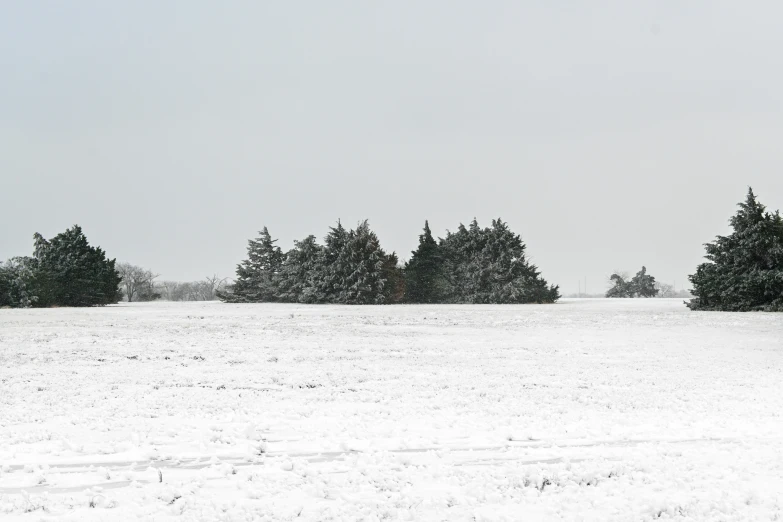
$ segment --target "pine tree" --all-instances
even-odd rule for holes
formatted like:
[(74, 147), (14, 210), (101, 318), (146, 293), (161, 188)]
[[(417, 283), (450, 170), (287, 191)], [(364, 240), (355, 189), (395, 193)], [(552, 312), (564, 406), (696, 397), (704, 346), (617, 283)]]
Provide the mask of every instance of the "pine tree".
[(541, 277), (537, 267), (526, 260), (525, 253), (526, 248), (519, 235), (514, 233), (501, 219), (492, 220), (492, 227), (485, 230), (486, 241), (481, 254), (481, 264), (485, 277), (485, 293), (481, 298), (481, 302), (498, 303), (550, 303), (559, 298), (558, 287), (548, 285)]
[(615, 273), (610, 276), (610, 280), (614, 285), (606, 292), (605, 297), (610, 298), (628, 298), (633, 297), (631, 290), (630, 282), (625, 280), (625, 277), (617, 273)]
[(411, 259), (405, 264), (405, 301), (412, 303), (439, 303), (443, 297), (445, 282), (443, 278), (443, 258), (441, 254), (439, 245), (433, 237), (427, 220), (425, 222), (423, 232), (419, 237), (419, 244), (417, 250), (413, 251)]
[(481, 229), (475, 218), (467, 229), (461, 224), (456, 233), (449, 232), (440, 245), (444, 260), (444, 275), (449, 284), (449, 291), (446, 298), (447, 302), (466, 303), (551, 303), (560, 298), (558, 286), (551, 286), (542, 278), (536, 266), (528, 262), (525, 257), (526, 248), (518, 235), (512, 232), (501, 219), (493, 220), (491, 228)]
[(442, 274), (446, 282), (442, 295), (443, 302), (452, 303), (474, 303), (475, 287), (474, 277), (475, 269), (474, 259), (475, 255), (474, 249), (475, 241), (471, 238), (471, 234), (461, 222), (456, 232), (447, 231), (446, 237), (440, 240), (439, 247), (443, 262), (443, 269)]
[(382, 304), (385, 300), (384, 288), (386, 281), (384, 274), (384, 263), (387, 257), (376, 235), (369, 227), (368, 221), (364, 220), (356, 228), (348, 233), (344, 248), (341, 251), (336, 263), (345, 274), (341, 282), (341, 291), (335, 301), (345, 304)]
[(280, 300), (284, 302), (314, 303), (323, 302), (318, 292), (319, 284), (324, 273), (323, 256), (323, 248), (316, 241), (315, 236), (311, 235), (300, 241), (296, 241), (293, 249), (286, 253), (282, 268), (279, 289)]
[(6, 266), (11, 262), (7, 263), (0, 262), (0, 308), (8, 307), (12, 307), (14, 302), (12, 298), (12, 283), (15, 274), (9, 266)]
[(340, 303), (345, 301), (346, 281), (352, 272), (347, 258), (343, 253), (348, 241), (349, 233), (338, 220), (337, 227), (331, 227), (325, 239), (321, 258), (322, 270), (316, 286), (316, 295), (318, 302), (325, 302)]
[(707, 263), (699, 264), (695, 274), (688, 276), (694, 287), (692, 292), (695, 297), (687, 304), (691, 310), (742, 311), (783, 311), (783, 221), (778, 210), (773, 214), (766, 211), (766, 207), (759, 202), (750, 187), (745, 201), (738, 205), (741, 209), (729, 220), (734, 232), (727, 236), (717, 236), (714, 242), (705, 244)]
[(34, 261), (31, 267), (33, 276), (31, 282), (32, 292), (37, 298), (32, 305), (37, 307), (58, 306), (90, 306), (111, 304), (118, 302), (121, 296), (120, 285), (121, 278), (115, 267), (115, 260), (109, 260), (102, 249), (90, 246), (80, 226), (76, 225), (48, 241), (39, 234), (34, 234)]
[(38, 298), (33, 292), (35, 259), (28, 257), (15, 257), (5, 263), (0, 262), (0, 308), (6, 307), (15, 308), (27, 308), (32, 306), (37, 302)]
[(631, 280), (626, 280), (627, 277), (616, 273), (610, 277), (610, 281), (614, 284), (606, 293), (606, 298), (625, 298), (648, 297), (656, 297), (659, 292), (654, 276), (648, 275), (645, 265), (641, 269)]
[(630, 292), (632, 297), (655, 297), (659, 291), (656, 287), (656, 282), (654, 277), (646, 273), (646, 267), (642, 265), (642, 269), (634, 276), (630, 282)]
[(257, 239), (248, 240), (248, 258), (236, 267), (237, 279), (234, 284), (231, 292), (221, 293), (218, 297), (227, 302), (247, 303), (274, 302), (278, 297), (278, 284), (283, 261), (283, 254), (265, 226)]

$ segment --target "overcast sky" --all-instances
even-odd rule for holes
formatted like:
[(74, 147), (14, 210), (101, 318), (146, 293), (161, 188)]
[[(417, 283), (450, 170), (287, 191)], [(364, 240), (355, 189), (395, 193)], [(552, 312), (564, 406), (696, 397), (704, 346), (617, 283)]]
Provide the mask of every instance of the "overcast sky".
[(426, 218), (439, 236), (476, 217), (483, 226), (499, 215), (522, 237), (544, 276), (570, 294), (586, 276), (589, 292), (603, 291), (614, 267), (634, 272), (644, 264), (657, 279), (683, 286), (703, 256), (703, 243), (728, 230), (727, 221), (750, 184), (770, 209), (783, 208), (783, 4), (776, 2), (698, 1), (613, 2), (341, 1), (282, 2), (144, 1), (76, 1), (3, 2), (0, 8), (0, 258), (30, 254), (34, 231), (50, 237), (75, 223), (111, 256), (153, 269), (166, 279), (191, 280), (215, 273), (233, 277), (235, 264), (245, 256), (246, 241), (266, 224), (284, 249), (311, 233), (321, 238), (339, 217), (347, 226), (367, 217), (386, 248), (408, 258)]

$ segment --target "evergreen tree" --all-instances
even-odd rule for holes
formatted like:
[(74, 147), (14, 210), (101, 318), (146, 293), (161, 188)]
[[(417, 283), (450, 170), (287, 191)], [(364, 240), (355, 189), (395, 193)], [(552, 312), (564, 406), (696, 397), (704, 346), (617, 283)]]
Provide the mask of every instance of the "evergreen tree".
[(4, 263), (0, 262), (0, 308), (4, 307), (17, 308), (27, 308), (33, 306), (38, 299), (32, 292), (32, 284), (34, 280), (34, 273), (35, 259), (27, 257), (16, 257)]
[(707, 263), (699, 264), (695, 274), (688, 276), (694, 287), (692, 292), (695, 297), (687, 304), (691, 310), (742, 311), (783, 311), (783, 219), (777, 210), (774, 214), (767, 212), (765, 206), (758, 202), (753, 191), (749, 188), (746, 200), (738, 205), (741, 209), (729, 220), (734, 232), (727, 236), (717, 236), (715, 241), (705, 245)]
[(526, 247), (519, 236), (511, 231), (501, 219), (493, 220), (491, 228), (481, 229), (475, 218), (467, 229), (462, 224), (455, 233), (447, 232), (447, 237), (441, 241), (440, 247), (443, 254), (444, 277), (449, 283), (445, 301), (460, 303), (551, 303), (559, 299), (559, 287), (551, 286), (542, 278), (536, 266), (528, 262), (525, 257)]
[(321, 259), (322, 270), (316, 286), (316, 294), (318, 302), (332, 302), (336, 303), (345, 302), (346, 282), (352, 271), (348, 257), (343, 253), (349, 238), (349, 233), (338, 220), (337, 227), (330, 227), (330, 231), (325, 238)]
[(655, 279), (653, 276), (647, 274), (646, 267), (643, 266), (639, 272), (630, 280), (626, 280), (626, 276), (615, 273), (610, 278), (614, 285), (606, 292), (606, 298), (625, 298), (648, 297), (655, 297), (659, 292)]
[(641, 270), (634, 276), (630, 282), (630, 291), (633, 297), (643, 297), (647, 298), (656, 296), (659, 290), (656, 287), (656, 282), (654, 276), (647, 275), (645, 266), (643, 266)]
[(348, 233), (344, 248), (341, 251), (336, 262), (337, 267), (344, 275), (341, 280), (341, 290), (337, 296), (336, 302), (346, 304), (382, 304), (385, 300), (384, 288), (386, 281), (384, 274), (384, 263), (387, 258), (376, 235), (369, 227), (368, 221), (364, 220), (356, 228)]
[(445, 282), (442, 275), (443, 267), (443, 260), (438, 243), (433, 237), (427, 220), (425, 223), (423, 232), (419, 237), (419, 244), (417, 250), (413, 251), (411, 259), (405, 265), (405, 301), (412, 303), (436, 303), (442, 301)]
[(248, 240), (248, 258), (236, 267), (237, 278), (230, 292), (220, 293), (219, 298), (224, 301), (229, 302), (246, 303), (273, 302), (277, 300), (279, 279), (283, 261), (283, 255), (279, 247), (275, 246), (276, 240), (272, 239), (267, 227), (263, 227), (257, 239)]
[(295, 247), (287, 253), (282, 267), (279, 290), (280, 300), (285, 302), (314, 303), (322, 302), (322, 298), (319, 294), (319, 284), (324, 273), (323, 256), (323, 248), (316, 241), (315, 236), (311, 235), (300, 241), (295, 241)]
[(481, 264), (485, 277), (484, 285), (486, 294), (481, 297), (483, 302), (496, 303), (550, 303), (556, 301), (559, 297), (558, 287), (549, 285), (542, 279), (536, 266), (528, 262), (525, 257), (526, 247), (518, 234), (513, 233), (501, 219), (492, 221), (492, 227), (485, 231), (486, 239), (481, 255), (482, 259)]
[(11, 295), (12, 289), (12, 282), (14, 278), (14, 273), (7, 263), (0, 262), (0, 308), (7, 307), (12, 307), (12, 299)]
[(109, 260), (102, 249), (90, 246), (80, 226), (76, 225), (48, 241), (39, 234), (34, 234), (34, 260), (30, 265), (32, 276), (30, 283), (31, 293), (37, 298), (32, 305), (37, 307), (58, 306), (90, 306), (111, 304), (118, 302), (121, 296), (120, 285), (121, 278), (115, 267), (115, 260)]
[(615, 273), (610, 276), (610, 280), (614, 285), (606, 292), (605, 297), (610, 298), (628, 298), (633, 297), (631, 290), (630, 282), (626, 281), (622, 275)]
[(471, 237), (471, 232), (461, 223), (456, 232), (447, 231), (446, 237), (441, 240), (439, 245), (443, 263), (442, 274), (446, 283), (442, 294), (443, 302), (454, 303), (469, 303), (474, 302), (475, 288), (474, 276), (475, 272), (475, 239)]

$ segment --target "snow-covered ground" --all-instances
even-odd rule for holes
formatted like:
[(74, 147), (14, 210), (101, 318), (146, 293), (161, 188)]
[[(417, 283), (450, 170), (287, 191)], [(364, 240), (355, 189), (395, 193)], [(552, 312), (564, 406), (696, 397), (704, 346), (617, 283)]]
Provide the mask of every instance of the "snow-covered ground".
[(363, 307), (154, 303), (90, 309), (0, 310), (0, 520), (223, 520), (623, 520), (783, 520), (783, 314), (690, 313), (680, 300), (633, 300), (569, 300), (546, 306), (415, 306)]

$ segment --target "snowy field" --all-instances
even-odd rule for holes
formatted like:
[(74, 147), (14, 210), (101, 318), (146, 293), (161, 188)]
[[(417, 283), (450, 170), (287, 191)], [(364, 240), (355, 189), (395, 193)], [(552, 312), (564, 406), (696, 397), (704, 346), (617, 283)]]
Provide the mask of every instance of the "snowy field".
[(690, 313), (680, 300), (568, 300), (545, 306), (434, 306), (352, 307), (202, 303), (121, 305), (92, 309), (0, 310), (0, 519), (93, 521), (398, 520), (783, 520), (783, 314)]

